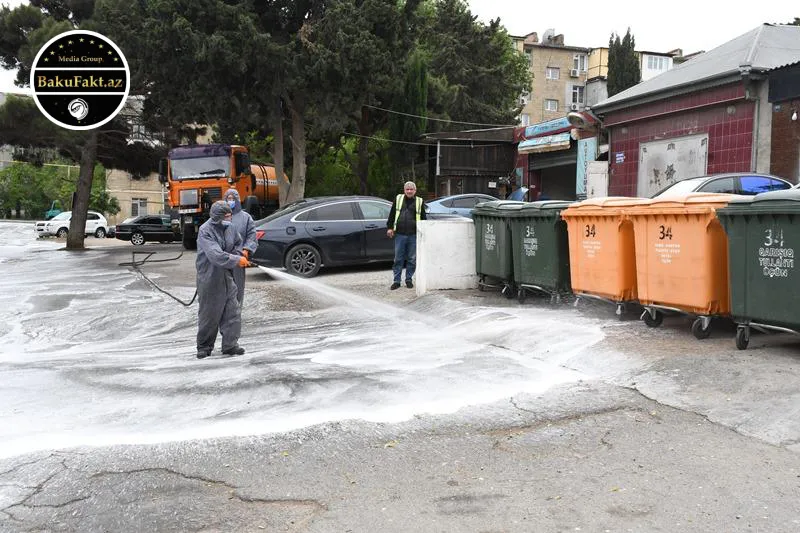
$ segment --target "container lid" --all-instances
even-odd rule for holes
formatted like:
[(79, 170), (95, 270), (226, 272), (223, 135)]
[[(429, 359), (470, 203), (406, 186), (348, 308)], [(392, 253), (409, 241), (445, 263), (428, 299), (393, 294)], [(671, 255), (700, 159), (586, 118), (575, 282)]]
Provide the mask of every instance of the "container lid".
[(689, 206), (703, 204), (713, 204), (716, 206), (719, 204), (727, 204), (740, 195), (721, 193), (713, 193), (691, 192), (689, 193), (653, 199), (652, 206), (666, 206), (673, 204), (677, 206)]
[(771, 213), (775, 214), (784, 212), (794, 214), (800, 211), (800, 189), (793, 188), (783, 190), (766, 192), (753, 196), (741, 196), (731, 201), (725, 209), (721, 210), (721, 213), (737, 213), (746, 214)]
[(519, 210), (525, 202), (504, 200), (495, 200), (486, 202), (478, 203), (473, 210), (474, 213), (487, 214), (501, 212), (511, 212)]
[(793, 188), (782, 190), (772, 191), (759, 194), (753, 197), (752, 201), (755, 203), (779, 201), (800, 202), (800, 189)]
[(628, 208), (643, 205), (653, 201), (647, 198), (631, 197), (598, 197), (571, 204), (571, 205), (561, 213), (565, 217), (574, 216), (578, 217), (591, 214), (600, 215), (616, 215), (622, 213), (622, 208)]
[(530, 202), (523, 205), (520, 212), (527, 212), (546, 211), (566, 209), (575, 203), (574, 201), (558, 200), (543, 200), (545, 201)]

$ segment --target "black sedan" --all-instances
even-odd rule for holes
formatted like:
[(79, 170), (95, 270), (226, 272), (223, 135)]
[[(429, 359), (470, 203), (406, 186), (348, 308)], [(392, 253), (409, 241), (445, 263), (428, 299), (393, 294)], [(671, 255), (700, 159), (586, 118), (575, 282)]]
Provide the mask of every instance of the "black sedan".
[(357, 196), (308, 198), (288, 205), (269, 216), (256, 222), (258, 247), (252, 258), (254, 263), (273, 268), (285, 267), (288, 272), (303, 277), (314, 277), (322, 266), (350, 265), (377, 262), (392, 262), (394, 257), (394, 242), (387, 237), (386, 223), (392, 204), (388, 201), (377, 197)]
[(174, 231), (171, 221), (170, 215), (160, 214), (155, 215), (143, 215), (127, 219), (115, 226), (115, 237), (120, 240), (129, 241), (135, 245), (142, 245), (146, 242), (171, 242), (175, 240), (180, 240), (180, 236)]

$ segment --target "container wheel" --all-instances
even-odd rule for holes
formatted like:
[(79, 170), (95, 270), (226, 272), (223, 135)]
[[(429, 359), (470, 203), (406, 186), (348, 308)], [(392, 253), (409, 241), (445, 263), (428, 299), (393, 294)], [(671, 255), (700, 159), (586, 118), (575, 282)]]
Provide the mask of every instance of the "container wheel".
[(742, 350), (746, 350), (749, 344), (749, 327), (745, 326), (739, 326), (737, 329), (736, 336), (735, 340), (737, 349)]
[(482, 274), (479, 278), (478, 285), (478, 290), (482, 292), (483, 291), (484, 291), (485, 276), (483, 275)]
[(703, 329), (703, 319), (698, 318), (693, 322), (691, 330), (693, 334), (696, 338), (700, 340), (705, 339), (709, 337), (711, 332), (710, 321), (709, 321), (707, 326)]
[(504, 286), (502, 290), (502, 294), (508, 299), (511, 299), (515, 297), (514, 287), (513, 284), (504, 284)]
[(654, 311), (654, 316), (647, 308), (642, 316), (642, 319), (646, 325), (653, 328), (658, 327), (662, 324), (663, 320), (663, 313), (658, 311)]
[(517, 298), (519, 302), (520, 303), (524, 303), (525, 299), (526, 301), (526, 295), (527, 297), (526, 291), (523, 287), (519, 287), (517, 293)]

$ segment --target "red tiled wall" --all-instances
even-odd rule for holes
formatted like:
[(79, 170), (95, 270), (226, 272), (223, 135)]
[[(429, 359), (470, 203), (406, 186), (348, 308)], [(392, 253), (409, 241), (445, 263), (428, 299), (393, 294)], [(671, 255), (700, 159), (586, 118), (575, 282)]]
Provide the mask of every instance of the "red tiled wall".
[[(708, 173), (751, 171), (751, 159), (753, 128), (754, 103), (742, 100), (725, 102), (708, 107), (697, 108), (692, 105), (688, 110), (643, 119), (628, 123), (621, 123), (611, 128), (609, 195), (636, 196), (639, 152), (640, 143), (649, 141), (702, 133), (709, 133)], [(647, 110), (637, 109), (626, 111), (630, 116), (648, 116)], [(615, 155), (624, 151), (624, 162), (617, 164)], [(666, 102), (647, 105), (653, 115), (653, 106), (669, 106)], [(690, 98), (687, 102), (698, 103), (698, 98)], [(735, 106), (735, 112), (731, 114), (727, 109)]]
[[(794, 99), (773, 104), (771, 139), (770, 173), (784, 178), (796, 184), (800, 178), (800, 99)], [(792, 112), (798, 112), (798, 121), (791, 121)]]

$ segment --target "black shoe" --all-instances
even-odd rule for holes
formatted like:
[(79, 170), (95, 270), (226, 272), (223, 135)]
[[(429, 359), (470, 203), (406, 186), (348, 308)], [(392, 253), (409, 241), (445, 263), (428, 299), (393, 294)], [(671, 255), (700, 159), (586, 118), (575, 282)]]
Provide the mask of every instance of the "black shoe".
[(406, 283), (406, 287), (409, 288), (409, 289), (414, 287), (414, 286), (411, 280), (407, 280)]
[(211, 355), (211, 351), (209, 350), (198, 350), (196, 355), (197, 359), (203, 359)]
[(222, 354), (227, 355), (242, 355), (246, 352), (244, 348), (237, 345), (231, 348), (225, 349), (222, 350)]
[(390, 286), (390, 290), (395, 290), (399, 288), (401, 286), (399, 282), (395, 282)]

